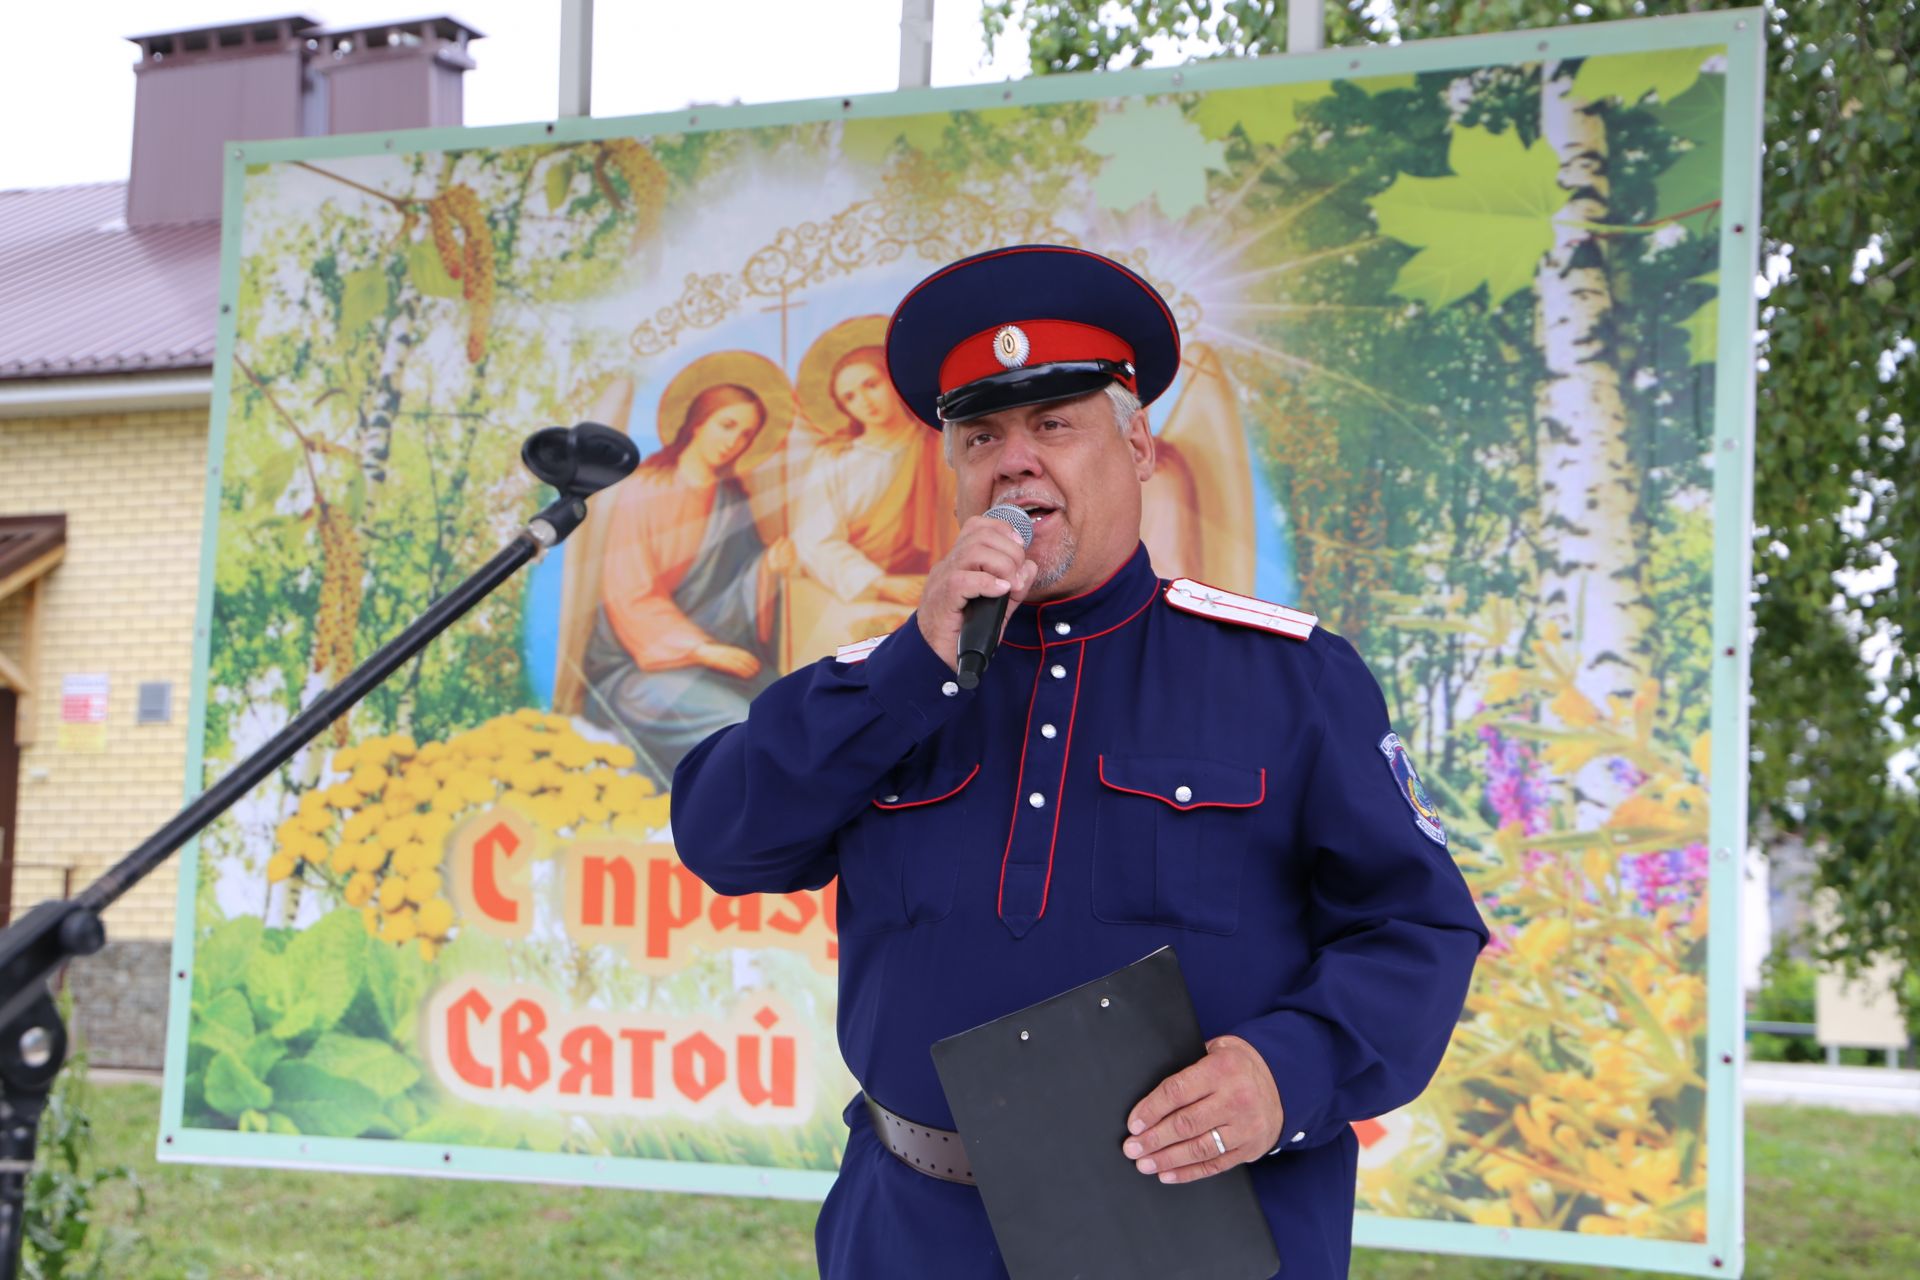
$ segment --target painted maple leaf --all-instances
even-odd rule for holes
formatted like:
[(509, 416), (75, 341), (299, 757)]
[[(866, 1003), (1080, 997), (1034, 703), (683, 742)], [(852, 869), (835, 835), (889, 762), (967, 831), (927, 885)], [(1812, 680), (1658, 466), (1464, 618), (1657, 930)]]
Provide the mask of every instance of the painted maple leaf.
[(1206, 203), (1207, 172), (1227, 169), (1224, 143), (1209, 140), (1173, 101), (1140, 103), (1105, 115), (1087, 134), (1082, 145), (1105, 160), (1094, 182), (1094, 197), (1101, 208), (1122, 214), (1151, 199), (1168, 219), (1180, 219)]
[(1402, 266), (1393, 286), (1394, 293), (1438, 310), (1486, 285), (1492, 306), (1530, 285), (1541, 257), (1553, 247), (1554, 217), (1566, 207), (1568, 195), (1558, 182), (1559, 160), (1545, 143), (1523, 146), (1515, 129), (1496, 134), (1479, 126), (1454, 128), (1449, 146), (1449, 175), (1431, 178), (1403, 174), (1370, 201), (1380, 233), (1420, 250)]
[(1589, 57), (1582, 63), (1570, 92), (1586, 103), (1612, 97), (1631, 107), (1650, 93), (1663, 103), (1671, 103), (1694, 83), (1708, 57), (1725, 54), (1725, 45), (1717, 45)]

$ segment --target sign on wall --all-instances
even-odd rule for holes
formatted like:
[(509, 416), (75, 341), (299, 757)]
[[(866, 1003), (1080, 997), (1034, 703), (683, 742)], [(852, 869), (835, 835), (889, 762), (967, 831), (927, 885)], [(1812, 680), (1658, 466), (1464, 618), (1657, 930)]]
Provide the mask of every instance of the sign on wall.
[(1179, 381), (1152, 411), (1162, 465), (1145, 490), (1144, 533), (1158, 570), (1306, 607), (1357, 645), (1378, 676), (1495, 935), (1439, 1078), (1408, 1108), (1359, 1123), (1359, 1242), (1729, 1275), (1740, 1263), (1735, 860), (1744, 843), (1744, 607), (1760, 39), (1751, 15), (1728, 13), (1401, 47), (624, 120), (240, 145), (228, 160), (224, 300), (194, 722), (203, 780), (216, 778), (491, 553), (541, 502), (516, 453), (534, 426), (592, 418), (630, 432), (648, 458), (563, 549), (496, 594), (204, 835), (182, 884), (162, 1155), (818, 1198), (834, 1175), (853, 1086), (834, 1046), (836, 890), (721, 898), (674, 856), (667, 795), (675, 762), (774, 678), (901, 624), (951, 534), (952, 497), (935, 434), (912, 420), (880, 374), (885, 316), (932, 267), (998, 244), (1045, 241), (1096, 248), (1140, 271), (1167, 296), (1187, 340)]

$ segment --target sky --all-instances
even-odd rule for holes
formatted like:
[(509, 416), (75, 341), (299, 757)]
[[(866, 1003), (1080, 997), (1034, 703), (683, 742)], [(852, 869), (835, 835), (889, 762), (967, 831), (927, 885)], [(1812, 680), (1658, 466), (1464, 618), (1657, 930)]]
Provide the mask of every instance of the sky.
[[(445, 13), (486, 34), (470, 50), (477, 66), (465, 80), (465, 123), (485, 125), (552, 119), (558, 110), (560, 0), (452, 0), (443, 8), (413, 0), (316, 0), (306, 6), (271, 0), (81, 0), (78, 4), (28, 3), (9, 5), (6, 38), (0, 50), (0, 190), (125, 179), (130, 157), (137, 51), (124, 37), (296, 12), (335, 26)], [(692, 103), (770, 102), (888, 91), (898, 87), (900, 0), (597, 0), (594, 22), (593, 116), (608, 117), (674, 110)], [(1026, 74), (1026, 42), (1017, 36), (1003, 38), (990, 59), (983, 46), (978, 0), (935, 0), (934, 85), (1004, 80)]]

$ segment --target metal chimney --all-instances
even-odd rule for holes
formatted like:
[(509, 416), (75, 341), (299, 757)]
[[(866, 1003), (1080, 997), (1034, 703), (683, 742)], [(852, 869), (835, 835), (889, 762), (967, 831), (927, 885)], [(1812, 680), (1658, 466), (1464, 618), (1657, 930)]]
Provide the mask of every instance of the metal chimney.
[(127, 200), (129, 226), (218, 221), (222, 198), (222, 145), (229, 142), (463, 124), (462, 75), (474, 66), (466, 46), (483, 34), (445, 16), (329, 29), (306, 15), (285, 15), (237, 23), (128, 37), (139, 46), (133, 152)]
[(317, 45), (311, 55), (312, 80), (323, 104), (318, 112), (328, 134), (336, 134), (425, 127), (459, 127), (463, 122), (463, 74), (476, 65), (466, 51), (469, 42), (483, 34), (449, 17), (441, 16), (397, 22), (327, 28), (306, 33)]
[(128, 188), (127, 222), (132, 226), (218, 220), (221, 206), (222, 142), (300, 135), (305, 46), (301, 33), (317, 24), (313, 19), (297, 14), (247, 22), (128, 37), (142, 49), (135, 69), (137, 79), (132, 163)]

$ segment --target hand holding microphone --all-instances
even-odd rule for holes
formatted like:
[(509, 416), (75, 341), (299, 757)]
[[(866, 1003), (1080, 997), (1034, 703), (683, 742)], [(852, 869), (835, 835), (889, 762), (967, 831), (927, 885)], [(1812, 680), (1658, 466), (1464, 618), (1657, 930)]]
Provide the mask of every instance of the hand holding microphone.
[(936, 654), (954, 670), (962, 687), (974, 687), (1003, 630), (1009, 605), (1021, 603), (1038, 574), (1038, 564), (1025, 558), (1032, 531), (1031, 519), (1019, 507), (1004, 504), (964, 523), (952, 552), (929, 572), (916, 618), (923, 637)]

